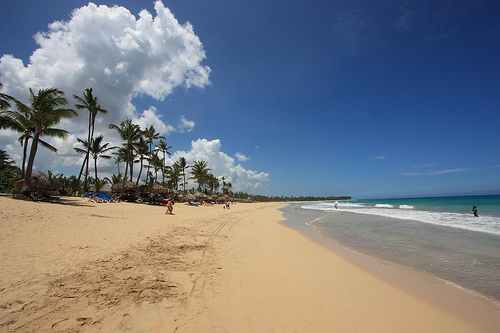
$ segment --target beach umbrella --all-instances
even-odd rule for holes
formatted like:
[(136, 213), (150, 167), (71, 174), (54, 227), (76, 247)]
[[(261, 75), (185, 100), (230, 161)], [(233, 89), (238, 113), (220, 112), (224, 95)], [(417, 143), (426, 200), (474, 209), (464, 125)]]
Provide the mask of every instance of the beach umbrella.
[(194, 195), (195, 199), (199, 201), (208, 199), (209, 197), (205, 194), (201, 192), (196, 192)]
[(127, 192), (135, 192), (139, 190), (139, 188), (135, 183), (128, 181), (124, 181), (126, 182), (119, 182), (115, 184), (111, 187), (112, 191), (116, 192), (120, 192), (122, 188), (123, 185), (124, 187), (124, 191)]
[(142, 191), (146, 193), (168, 193), (169, 191), (168, 189), (158, 184), (154, 184), (149, 186), (144, 187)]
[[(30, 188), (34, 190), (44, 190), (48, 191), (59, 190), (60, 186), (53, 180), (42, 174), (43, 175), (32, 175), (30, 183)], [(14, 183), (14, 187), (18, 188), (22, 188), (24, 184), (24, 180), (22, 179), (20, 180), (19, 180)]]
[(196, 200), (195, 196), (191, 193), (189, 193), (185, 198), (185, 200)]
[(100, 192), (110, 192), (112, 191), (111, 187), (107, 184), (103, 185), (100, 189)]
[(221, 195), (217, 198), (220, 200), (225, 201), (230, 200), (230, 199), (229, 195), (225, 194), (223, 195)]

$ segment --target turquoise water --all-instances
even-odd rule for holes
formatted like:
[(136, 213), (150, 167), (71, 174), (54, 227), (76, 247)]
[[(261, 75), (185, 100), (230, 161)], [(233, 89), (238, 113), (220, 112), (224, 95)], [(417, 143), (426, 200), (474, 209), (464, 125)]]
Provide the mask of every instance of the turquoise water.
[[(461, 287), (472, 290), (500, 301), (500, 196), (471, 196), (467, 197), (418, 198), (371, 200), (358, 200), (334, 202), (317, 202), (292, 204), (301, 210), (312, 212), (317, 210), (317, 218), (309, 223), (323, 236), (354, 250), (428, 272), (442, 279), (452, 282)], [(478, 209), (479, 217), (473, 217), (472, 208), (475, 204)]]

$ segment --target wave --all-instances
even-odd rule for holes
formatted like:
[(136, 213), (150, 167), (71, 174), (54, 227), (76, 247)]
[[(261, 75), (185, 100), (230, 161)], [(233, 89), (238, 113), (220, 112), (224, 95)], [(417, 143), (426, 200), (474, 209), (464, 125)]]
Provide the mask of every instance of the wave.
[(394, 208), (394, 206), (389, 204), (376, 204), (375, 207), (386, 208)]
[(470, 214), (447, 212), (438, 212), (415, 209), (412, 205), (399, 205), (398, 208), (388, 204), (379, 204), (371, 205), (362, 203), (344, 202), (338, 202), (338, 209), (335, 208), (333, 203), (325, 202), (320, 203), (312, 203), (300, 206), (301, 208), (331, 212), (343, 212), (372, 215), (393, 218), (418, 221), (425, 223), (479, 232), (483, 232), (498, 235), (500, 235), (500, 218), (491, 216), (474, 217)]

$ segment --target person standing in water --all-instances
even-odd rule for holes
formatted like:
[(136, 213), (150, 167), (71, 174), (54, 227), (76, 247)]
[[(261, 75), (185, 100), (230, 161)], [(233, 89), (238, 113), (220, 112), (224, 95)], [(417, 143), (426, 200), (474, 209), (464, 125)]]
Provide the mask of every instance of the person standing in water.
[(477, 207), (475, 206), (473, 206), (472, 211), (474, 215), (474, 217), (479, 217), (477, 210)]

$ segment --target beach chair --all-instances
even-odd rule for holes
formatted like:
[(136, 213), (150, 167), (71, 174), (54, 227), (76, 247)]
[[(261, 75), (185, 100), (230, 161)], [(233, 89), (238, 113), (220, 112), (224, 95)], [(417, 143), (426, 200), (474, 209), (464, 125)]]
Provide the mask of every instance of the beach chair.
[(116, 202), (111, 195), (103, 193), (103, 197), (104, 196), (107, 198), (108, 202), (113, 203), (115, 203)]
[(93, 195), (94, 202), (98, 203), (102, 203), (103, 202), (102, 200), (96, 193), (92, 192), (91, 195), (92, 197)]
[(106, 194), (101, 193), (97, 193), (97, 195), (102, 201), (103, 202), (109, 203), (109, 199), (104, 195)]
[(100, 199), (93, 193), (85, 193), (85, 195), (88, 199), (88, 201), (96, 203), (100, 202)]

